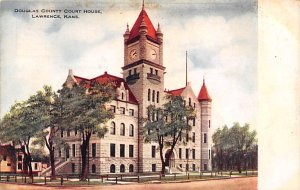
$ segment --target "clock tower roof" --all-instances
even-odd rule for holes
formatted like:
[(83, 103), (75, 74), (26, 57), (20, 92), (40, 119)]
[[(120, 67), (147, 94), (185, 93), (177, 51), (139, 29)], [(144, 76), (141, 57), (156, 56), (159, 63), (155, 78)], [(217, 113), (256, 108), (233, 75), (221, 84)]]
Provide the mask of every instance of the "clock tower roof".
[(143, 6), (141, 11), (135, 23), (130, 31), (130, 35), (128, 41), (128, 42), (133, 41), (134, 41), (139, 38), (140, 34), (139, 32), (141, 24), (145, 24), (147, 28), (147, 37), (151, 39), (152, 40), (156, 41), (158, 40), (157, 38), (156, 31), (148, 15)]

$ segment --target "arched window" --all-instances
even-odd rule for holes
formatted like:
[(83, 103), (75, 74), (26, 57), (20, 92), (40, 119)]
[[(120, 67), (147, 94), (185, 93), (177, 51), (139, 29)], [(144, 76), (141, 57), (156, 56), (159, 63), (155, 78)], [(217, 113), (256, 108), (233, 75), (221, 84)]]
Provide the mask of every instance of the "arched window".
[(110, 134), (115, 135), (116, 131), (115, 126), (115, 122), (111, 122), (110, 129)]
[(125, 168), (124, 164), (121, 164), (120, 167), (120, 172), (123, 173), (125, 172)]
[(124, 98), (124, 93), (122, 91), (121, 96), (122, 101)]
[(131, 124), (130, 123), (129, 130), (129, 136), (134, 136), (134, 126)]
[(94, 163), (92, 166), (92, 173), (96, 173), (96, 165)]
[(121, 123), (120, 130), (120, 135), (125, 136), (125, 124), (123, 123)]
[(134, 172), (134, 168), (133, 164), (130, 164), (129, 167), (129, 172)]
[(151, 90), (149, 88), (148, 90), (148, 101), (150, 101), (151, 94)]
[(113, 163), (110, 167), (110, 173), (115, 173), (115, 165)]
[(157, 98), (156, 96), (157, 100), (157, 103), (159, 103), (159, 91), (157, 91)]

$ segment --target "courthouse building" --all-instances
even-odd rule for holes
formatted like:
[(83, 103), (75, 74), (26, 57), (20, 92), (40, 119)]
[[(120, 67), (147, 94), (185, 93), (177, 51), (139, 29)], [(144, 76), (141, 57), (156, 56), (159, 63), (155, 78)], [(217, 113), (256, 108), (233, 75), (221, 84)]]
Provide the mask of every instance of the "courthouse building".
[[(128, 26), (124, 34), (124, 64), (122, 68), (123, 76), (114, 76), (106, 72), (92, 79), (87, 79), (73, 74), (72, 70), (70, 70), (65, 83), (68, 87), (83, 80), (90, 86), (95, 82), (104, 83), (109, 81), (116, 84), (117, 98), (108, 104), (115, 114), (115, 117), (106, 124), (109, 128), (109, 132), (101, 139), (92, 134), (89, 151), (89, 167), (90, 173), (100, 174), (111, 173), (116, 173), (159, 172), (161, 169), (161, 163), (157, 143), (144, 143), (142, 133), (143, 125), (138, 118), (147, 118), (147, 108), (150, 104), (158, 107), (163, 105), (167, 94), (174, 96), (183, 96), (187, 106), (195, 107), (196, 115), (195, 119), (189, 121), (192, 128), (187, 137), (183, 137), (176, 146), (172, 154), (168, 167), (172, 171), (188, 171), (211, 170), (211, 149), (212, 145), (211, 114), (211, 99), (206, 88), (205, 81), (199, 80), (199, 85), (203, 85), (197, 96), (193, 91), (189, 83), (182, 88), (165, 91), (164, 81), (165, 67), (163, 63), (163, 34), (159, 26), (155, 29), (146, 11), (143, 7), (134, 25), (130, 30)], [(56, 169), (58, 174), (65, 173), (80, 173), (81, 167), (80, 145), (81, 141), (80, 135), (75, 131), (62, 131), (58, 134), (70, 145), (69, 148), (55, 150)], [(182, 143), (183, 138), (187, 138), (187, 144)], [(44, 174), (50, 173), (50, 169), (47, 169)], [(164, 155), (170, 150), (165, 148)], [(172, 89), (168, 85), (167, 89)]]

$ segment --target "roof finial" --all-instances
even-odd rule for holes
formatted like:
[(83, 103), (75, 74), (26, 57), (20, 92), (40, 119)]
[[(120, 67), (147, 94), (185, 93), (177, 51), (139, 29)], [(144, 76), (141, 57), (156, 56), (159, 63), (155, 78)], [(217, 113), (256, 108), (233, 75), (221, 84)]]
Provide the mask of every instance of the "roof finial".
[(129, 33), (129, 25), (127, 21), (127, 26), (126, 33), (128, 31)]
[(143, 0), (142, 5), (142, 10), (144, 10), (144, 0)]
[(188, 73), (187, 69), (188, 69), (187, 56), (187, 50), (186, 52), (186, 87), (188, 84)]
[(205, 75), (203, 75), (203, 84), (205, 84)]

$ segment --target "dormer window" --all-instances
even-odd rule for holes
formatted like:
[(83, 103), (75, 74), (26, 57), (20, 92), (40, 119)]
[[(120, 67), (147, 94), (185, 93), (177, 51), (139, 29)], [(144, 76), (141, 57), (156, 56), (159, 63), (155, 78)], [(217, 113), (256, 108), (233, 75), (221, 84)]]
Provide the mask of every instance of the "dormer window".
[(132, 70), (129, 70), (129, 76), (133, 75), (132, 74)]
[(137, 74), (137, 68), (134, 68), (134, 74)]
[(155, 75), (158, 75), (158, 70), (155, 69)]
[(150, 68), (150, 73), (153, 74), (153, 68)]
[(124, 100), (124, 93), (122, 91), (121, 95), (121, 99)]

